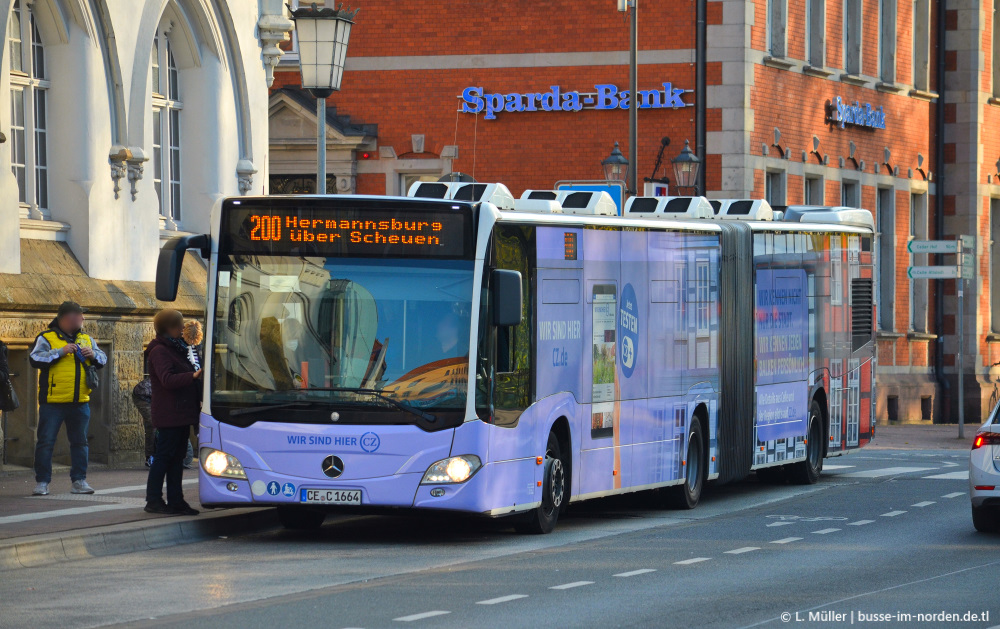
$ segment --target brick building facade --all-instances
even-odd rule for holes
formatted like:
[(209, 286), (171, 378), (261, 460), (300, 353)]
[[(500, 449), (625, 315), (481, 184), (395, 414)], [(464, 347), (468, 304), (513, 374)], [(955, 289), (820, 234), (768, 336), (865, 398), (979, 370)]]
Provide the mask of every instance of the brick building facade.
[[(908, 253), (908, 241), (977, 235), (976, 278), (967, 283), (964, 340), (968, 419), (977, 420), (993, 390), (989, 365), (1000, 360), (1000, 289), (989, 280), (1000, 266), (989, 245), (1000, 236), (1000, 69), (994, 45), (994, 0), (897, 0), (706, 0), (704, 191), (709, 198), (767, 198), (773, 205), (814, 204), (859, 206), (871, 210), (879, 227), (879, 419), (955, 421), (957, 404), (956, 280), (908, 280), (906, 266), (949, 262)], [(364, 3), (353, 32), (342, 90), (328, 100), (340, 116), (376, 130), (359, 142), (330, 131), (331, 148), (351, 144), (352, 159), (335, 164), (338, 191), (398, 195), (414, 180), (460, 170), (482, 181), (502, 181), (517, 195), (526, 188), (551, 188), (556, 181), (600, 178), (600, 163), (616, 140), (627, 155), (627, 110), (572, 108), (568, 111), (461, 111), (463, 92), (471, 86), (489, 94), (546, 94), (554, 87), (599, 99), (601, 86), (628, 87), (628, 22), (609, 0), (511, 3), (371, 0)], [(640, 3), (638, 89), (683, 89), (683, 106), (646, 107), (639, 112), (638, 175), (649, 178), (662, 137), (671, 137), (666, 160), (676, 155), (686, 138), (696, 142), (696, 20), (698, 1)], [(295, 88), (299, 82), (294, 45), (276, 70), (275, 87)], [(281, 165), (272, 151), (272, 173), (294, 174), (295, 167)], [(670, 176), (668, 160), (656, 176)], [(511, 107), (531, 106), (516, 96)]]

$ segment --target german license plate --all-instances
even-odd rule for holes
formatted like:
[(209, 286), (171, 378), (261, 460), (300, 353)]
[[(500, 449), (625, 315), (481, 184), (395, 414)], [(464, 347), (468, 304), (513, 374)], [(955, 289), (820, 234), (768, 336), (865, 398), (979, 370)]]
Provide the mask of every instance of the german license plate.
[(344, 505), (362, 505), (361, 490), (312, 489), (302, 489), (300, 499), (301, 503)]

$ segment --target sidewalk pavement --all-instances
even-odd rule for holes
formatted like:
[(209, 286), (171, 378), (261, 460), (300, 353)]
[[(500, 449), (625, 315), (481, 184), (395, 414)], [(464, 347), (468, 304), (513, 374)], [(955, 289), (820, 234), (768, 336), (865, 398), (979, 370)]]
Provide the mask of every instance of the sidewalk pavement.
[(890, 425), (880, 424), (876, 426), (874, 440), (869, 444), (868, 449), (902, 450), (916, 449), (937, 450), (963, 450), (970, 451), (973, 440), (980, 424), (965, 424), (964, 429), (964, 439), (958, 439), (958, 424), (932, 424), (906, 424)]
[[(197, 470), (185, 470), (184, 488), (187, 501), (203, 513), (189, 517), (154, 515), (143, 512), (147, 468), (112, 470), (92, 466), (87, 479), (97, 492), (92, 495), (71, 495), (68, 468), (58, 465), (54, 471), (49, 497), (33, 497), (34, 477), (30, 471), (0, 472), (0, 571), (97, 556), (111, 555), (194, 542), (212, 538), (266, 530), (278, 526), (274, 509), (203, 510), (197, 499)], [(905, 425), (877, 425), (875, 439), (865, 450), (969, 450), (978, 425), (965, 425), (965, 439), (957, 439), (958, 425)]]
[(197, 516), (170, 516), (144, 513), (147, 468), (119, 470), (90, 469), (87, 481), (97, 490), (91, 495), (71, 495), (68, 468), (59, 465), (54, 470), (49, 496), (30, 496), (36, 481), (30, 471), (0, 472), (0, 571), (56, 563), (62, 561), (117, 554), (194, 542), (217, 537), (260, 531), (277, 526), (275, 511), (269, 509), (204, 510), (197, 501), (197, 470), (185, 470), (184, 488), (187, 501), (202, 513)]

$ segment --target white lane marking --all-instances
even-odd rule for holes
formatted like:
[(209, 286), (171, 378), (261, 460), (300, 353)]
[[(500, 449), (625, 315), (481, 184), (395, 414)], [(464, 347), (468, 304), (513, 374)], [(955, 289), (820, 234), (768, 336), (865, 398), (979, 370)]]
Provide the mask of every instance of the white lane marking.
[(937, 503), (934, 501), (921, 501), (910, 506), (913, 507), (924, 507), (932, 505)]
[(79, 507), (10, 516), (0, 517), (0, 525), (5, 524), (32, 521), (53, 518), (77, 515), (96, 513), (104, 511), (127, 509), (135, 510), (136, 506), (132, 504), (103, 504), (85, 507)]
[(801, 540), (801, 537), (789, 537), (769, 542), (775, 544), (785, 544)]
[(757, 547), (742, 547), (734, 550), (724, 551), (725, 554), (741, 554), (758, 550), (761, 548)]
[(491, 605), (503, 603), (521, 599), (529, 597), (528, 595), (520, 594), (512, 594), (482, 601), (479, 601), (475, 604), (482, 605)]
[[(97, 490), (93, 493), (96, 495), (103, 495), (138, 491), (146, 489), (146, 485), (135, 485), (133, 486), (126, 486)], [(182, 481), (182, 485), (190, 485), (198, 482), (198, 478), (192, 478), (190, 479), (186, 479)]]
[(768, 527), (775, 527), (789, 525), (794, 524), (794, 522), (788, 521), (780, 521), (765, 525)]
[(632, 571), (620, 573), (613, 575), (615, 577), (622, 577), (622, 578), (635, 576), (643, 574), (652, 573), (657, 571), (654, 569), (638, 569)]
[(857, 466), (852, 465), (830, 464), (824, 464), (823, 469), (824, 471), (844, 469), (853, 468)]
[(822, 535), (833, 533), (843, 529), (837, 528), (825, 528), (817, 531), (813, 531), (813, 534), (817, 534)]
[(895, 510), (883, 514), (882, 513), (880, 517), (895, 517), (899, 515), (904, 514), (907, 512), (905, 511)]
[(549, 589), (558, 590), (564, 590), (593, 584), (595, 582), (589, 581), (578, 581), (549, 587)]
[(840, 477), (845, 478), (875, 478), (898, 475), (933, 470), (938, 468), (928, 467), (889, 467), (878, 469), (841, 474)]
[(689, 565), (706, 561), (711, 559), (707, 557), (697, 557), (689, 559), (675, 562), (673, 563), (676, 565)]
[(959, 480), (969, 480), (969, 473), (967, 469), (962, 471), (958, 471), (922, 477), (928, 479)]
[(395, 621), (400, 622), (411, 622), (444, 615), (452, 613), (449, 611), (435, 610), (392, 619)]
[(966, 492), (951, 492), (953, 493), (946, 494), (940, 497), (947, 499), (949, 499), (959, 497), (965, 495)]
[(875, 521), (873, 520), (862, 519), (857, 521), (848, 523), (847, 525), (854, 526), (860, 526), (872, 523)]

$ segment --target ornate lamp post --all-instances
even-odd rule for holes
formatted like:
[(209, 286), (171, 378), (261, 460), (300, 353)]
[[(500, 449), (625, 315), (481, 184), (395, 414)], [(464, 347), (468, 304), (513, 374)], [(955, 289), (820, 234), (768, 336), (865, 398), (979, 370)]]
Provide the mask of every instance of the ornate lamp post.
[(612, 182), (626, 182), (630, 168), (629, 160), (624, 156), (620, 150), (618, 142), (615, 142), (613, 149), (608, 157), (601, 161), (602, 168), (604, 172), (605, 181)]
[(315, 2), (309, 7), (303, 7), (291, 12), (296, 25), (302, 88), (310, 91), (317, 100), (317, 180), (316, 193), (326, 194), (326, 99), (331, 93), (340, 89), (350, 34), (358, 8), (354, 10), (328, 7), (318, 8)]
[(685, 140), (684, 147), (678, 156), (672, 160), (672, 164), (674, 172), (676, 185), (679, 188), (694, 188), (695, 195), (697, 195), (698, 179), (701, 163), (699, 158), (690, 150), (688, 140)]

